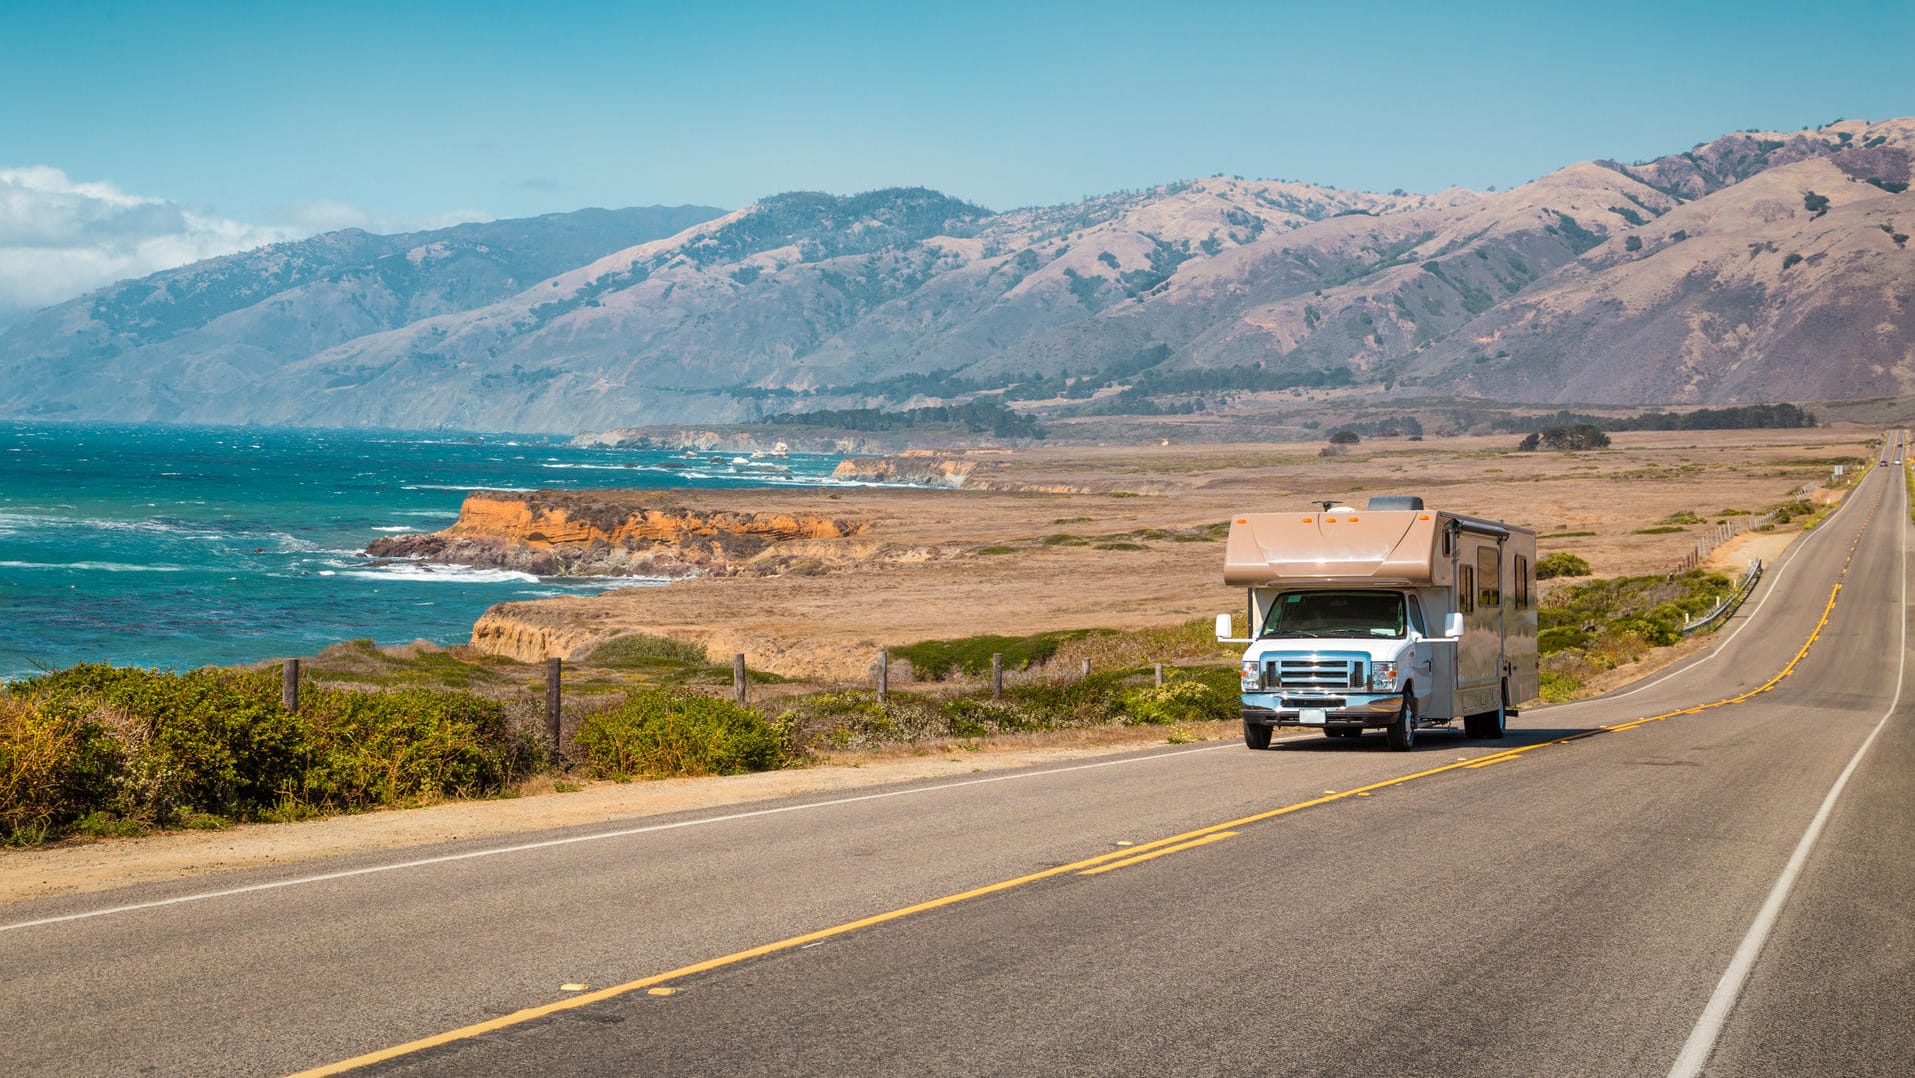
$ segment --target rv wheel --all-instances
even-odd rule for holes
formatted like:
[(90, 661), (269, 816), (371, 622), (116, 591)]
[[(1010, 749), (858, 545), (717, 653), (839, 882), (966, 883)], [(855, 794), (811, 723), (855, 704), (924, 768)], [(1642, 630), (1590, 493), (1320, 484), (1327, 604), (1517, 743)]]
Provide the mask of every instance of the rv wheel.
[(1267, 750), (1271, 742), (1272, 728), (1262, 724), (1245, 720), (1243, 726), (1243, 734), (1245, 743), (1251, 750)]
[(1507, 682), (1505, 681), (1499, 707), (1495, 711), (1465, 716), (1465, 732), (1468, 737), (1483, 739), (1501, 739), (1506, 731)]
[(1390, 749), (1394, 751), (1409, 751), (1414, 747), (1417, 716), (1414, 694), (1406, 690), (1403, 704), (1396, 719), (1386, 728), (1387, 742)]

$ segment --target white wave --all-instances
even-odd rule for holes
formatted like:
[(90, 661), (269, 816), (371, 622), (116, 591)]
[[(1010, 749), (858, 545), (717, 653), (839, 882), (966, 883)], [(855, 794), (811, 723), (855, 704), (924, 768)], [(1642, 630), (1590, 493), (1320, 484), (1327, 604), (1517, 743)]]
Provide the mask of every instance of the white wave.
[(348, 570), (341, 575), (359, 579), (388, 581), (393, 580), (470, 584), (519, 582), (524, 583), (536, 583), (541, 580), (538, 576), (523, 572), (494, 569), (484, 569), (460, 565), (429, 565), (422, 563), (408, 562), (368, 569)]
[(475, 491), (480, 490), (491, 490), (517, 492), (529, 492), (538, 488), (507, 486), (492, 484), (406, 484), (401, 489), (414, 490)]
[(168, 573), (185, 571), (184, 567), (176, 566), (144, 565), (108, 562), (43, 563), (16, 561), (0, 561), (0, 568), (10, 568), (40, 570), (72, 570), (106, 572), (153, 572)]
[(540, 466), (545, 469), (562, 470), (588, 470), (621, 471), (643, 470), (656, 471), (662, 470), (654, 467), (635, 464), (544, 463)]
[(599, 592), (637, 587), (665, 586), (684, 578), (654, 577), (635, 577), (567, 578), (563, 585), (573, 591)]
[(415, 526), (407, 525), (399, 525), (395, 526), (377, 526), (371, 529), (378, 532), (389, 533), (403, 533), (412, 532), (416, 530)]
[(195, 534), (198, 530), (180, 523), (158, 520), (126, 520), (100, 518), (75, 521), (68, 525), (102, 531), (152, 533), (175, 535)]

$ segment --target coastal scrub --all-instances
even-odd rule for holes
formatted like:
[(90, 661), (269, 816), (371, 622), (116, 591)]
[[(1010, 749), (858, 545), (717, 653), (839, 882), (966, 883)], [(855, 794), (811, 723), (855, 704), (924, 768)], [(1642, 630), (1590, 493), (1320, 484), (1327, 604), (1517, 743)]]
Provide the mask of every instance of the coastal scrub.
[(621, 781), (643, 778), (738, 774), (780, 768), (791, 761), (784, 733), (755, 710), (712, 697), (642, 688), (631, 693), (623, 703), (585, 718), (573, 741), (584, 754), (587, 768), (598, 776)]
[(271, 674), (206, 668), (183, 674), (86, 664), (9, 686), (0, 697), (0, 841), (19, 844), (59, 837), (77, 828), (118, 833), (190, 823), (276, 820), (499, 792), (544, 762), (536, 743), (510, 728), (500, 704), (461, 692), (415, 687), (373, 692), (303, 686), (297, 713), (281, 706), (279, 679)]

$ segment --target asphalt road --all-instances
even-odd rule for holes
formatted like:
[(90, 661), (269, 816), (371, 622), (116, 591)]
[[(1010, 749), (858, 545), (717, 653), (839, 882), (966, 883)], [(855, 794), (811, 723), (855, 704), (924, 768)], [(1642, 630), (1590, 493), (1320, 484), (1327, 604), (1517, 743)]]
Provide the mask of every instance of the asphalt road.
[(1907, 781), (1915, 756), (1904, 671), (1909, 512), (1898, 469), (1881, 469), (1771, 571), (1709, 652), (1602, 701), (1528, 710), (1500, 743), (1429, 732), (1409, 755), (1385, 751), (1380, 734), (1353, 742), (1308, 736), (1260, 753), (1235, 745), (1175, 746), (1084, 763), (551, 833), (513, 844), (455, 845), (0, 907), (0, 1071), (10, 1074), (272, 1074), (360, 1061), (370, 1073), (493, 1074), (1907, 1074), (1915, 1054), (1915, 803)]

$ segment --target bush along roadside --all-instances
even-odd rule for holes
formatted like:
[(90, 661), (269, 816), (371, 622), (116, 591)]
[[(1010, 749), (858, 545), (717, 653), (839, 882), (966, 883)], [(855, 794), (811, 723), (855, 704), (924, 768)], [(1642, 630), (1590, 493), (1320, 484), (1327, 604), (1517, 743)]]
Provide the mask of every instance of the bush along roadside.
[(1685, 619), (1706, 614), (1737, 589), (1734, 581), (1725, 574), (1697, 569), (1667, 576), (1646, 576), (1599, 579), (1557, 589), (1539, 605), (1539, 650), (1541, 658), (1541, 698), (1548, 703), (1576, 699), (1589, 677), (1636, 660), (1653, 648), (1670, 646), (1681, 640)]
[[(88, 664), (0, 688), (0, 845), (32, 845), (73, 835), (133, 835), (156, 829), (288, 820), (469, 797), (513, 796), (523, 780), (555, 772), (542, 725), (512, 721), (509, 700), (525, 687), (492, 659), (467, 677), (462, 659), (434, 653), (428, 665), (387, 655), (355, 644), (352, 667), (377, 666), (378, 686), (346, 688), (302, 680), (297, 712), (282, 707), (279, 672), (206, 669), (180, 674)], [(716, 690), (701, 648), (658, 637), (627, 642), (597, 660), (644, 671), (645, 683), (599, 685), (587, 699), (607, 701), (583, 716), (570, 741), (578, 773), (616, 780), (731, 774), (802, 765), (820, 751), (877, 749), (1015, 733), (1117, 725), (1165, 727), (1237, 717), (1237, 675), (1203, 622), (1129, 632), (1089, 631), (933, 642), (915, 655), (946, 679), (988, 664), (994, 650), (1016, 657), (1006, 668), (1026, 672), (998, 698), (976, 680), (890, 692), (882, 702), (871, 688), (785, 693), (766, 712), (700, 692)], [(1054, 679), (1034, 667), (1074, 671), (1088, 661), (1096, 673)], [(1190, 663), (1167, 666), (1163, 685), (1153, 683), (1157, 661)], [(491, 697), (444, 686), (446, 681), (496, 693)]]
[(1153, 685), (1153, 671), (1147, 667), (1106, 669), (1069, 681), (1008, 686), (997, 700), (985, 689), (949, 694), (891, 692), (883, 702), (871, 690), (855, 690), (819, 693), (791, 700), (778, 720), (798, 744), (817, 749), (867, 749), (1005, 734), (1118, 725), (1162, 725), (1235, 719), (1239, 713), (1238, 682), (1235, 668), (1215, 666), (1168, 669), (1164, 685)]
[(647, 688), (632, 692), (623, 703), (587, 716), (574, 739), (593, 775), (625, 782), (637, 778), (741, 774), (789, 766), (795, 756), (784, 729), (767, 721), (758, 711), (722, 699)]
[(546, 763), (537, 742), (510, 729), (500, 704), (461, 692), (415, 688), (368, 692), (315, 688), (304, 690), (296, 714), (281, 707), (279, 678), (269, 674), (206, 669), (180, 674), (96, 665), (83, 665), (7, 687), (0, 697), (0, 841), (24, 845), (72, 833), (123, 834), (170, 826), (219, 826), (229, 822), (282, 820), (448, 798), (493, 795)]

